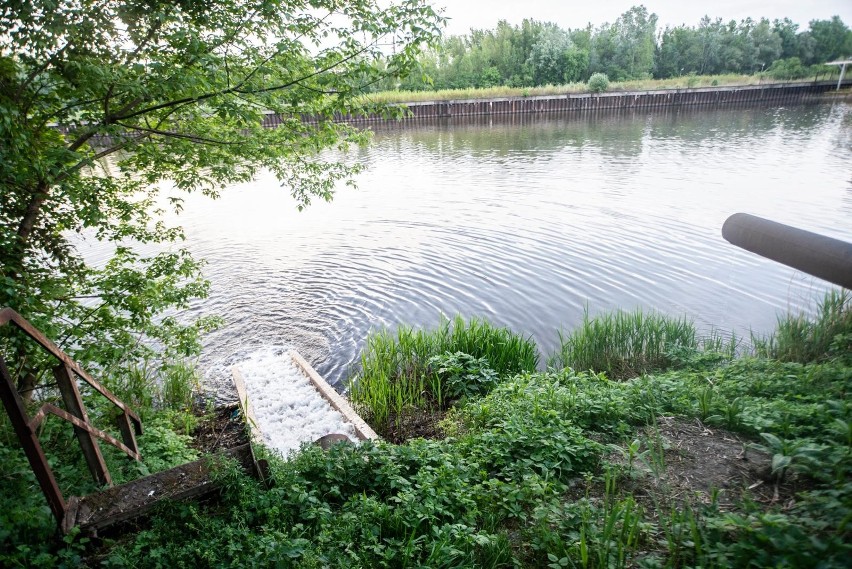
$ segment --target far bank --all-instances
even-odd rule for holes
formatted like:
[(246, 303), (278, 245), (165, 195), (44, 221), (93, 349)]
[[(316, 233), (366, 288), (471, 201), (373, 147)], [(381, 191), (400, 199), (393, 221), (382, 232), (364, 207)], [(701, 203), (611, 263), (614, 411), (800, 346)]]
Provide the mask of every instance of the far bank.
[[(429, 119), (468, 116), (561, 112), (590, 112), (620, 110), (702, 106), (709, 107), (742, 106), (768, 104), (798, 104), (819, 102), (836, 98), (847, 98), (851, 96), (852, 78), (844, 80), (838, 92), (836, 81), (820, 81), (747, 85), (604, 92), (600, 93), (578, 92), (533, 96), (509, 96), (471, 99), (448, 99), (399, 103), (405, 110), (404, 120)], [(362, 115), (335, 113), (332, 120), (357, 123), (393, 121), (399, 120), (377, 113)], [(264, 121), (265, 126), (276, 127), (287, 119), (276, 114), (269, 114)], [(301, 117), (306, 122), (319, 122), (323, 118), (306, 114)]]

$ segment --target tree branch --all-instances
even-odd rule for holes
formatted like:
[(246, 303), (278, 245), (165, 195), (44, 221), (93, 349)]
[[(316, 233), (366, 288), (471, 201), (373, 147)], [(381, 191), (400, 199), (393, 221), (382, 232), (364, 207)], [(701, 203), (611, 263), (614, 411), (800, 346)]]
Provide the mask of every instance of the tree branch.
[(249, 94), (258, 94), (286, 89), (309, 79), (327, 72), (359, 56), (377, 43), (377, 39), (359, 50), (330, 65), (291, 81), (271, 87), (255, 90), (245, 90), (240, 88), (245, 84), (245, 79), (233, 87), (193, 97), (187, 97), (154, 105), (123, 116), (116, 116), (115, 121), (124, 120), (159, 110), (187, 103), (198, 103), (215, 97), (234, 93)]
[(129, 129), (172, 138), (185, 139), (198, 143), (224, 146), (241, 144), (240, 142), (232, 141), (224, 141), (195, 135), (180, 133), (172, 131), (165, 131), (154, 128), (149, 128), (133, 125), (127, 125), (116, 121), (116, 124)]

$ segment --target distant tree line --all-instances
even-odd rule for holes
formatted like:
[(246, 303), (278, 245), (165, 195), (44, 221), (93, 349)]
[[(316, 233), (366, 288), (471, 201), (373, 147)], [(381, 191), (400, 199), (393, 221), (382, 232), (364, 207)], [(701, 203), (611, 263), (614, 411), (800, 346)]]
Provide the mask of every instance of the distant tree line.
[(517, 26), (502, 20), (493, 30), (472, 29), (469, 34), (444, 37), (436, 46), (419, 53), (417, 70), (404, 80), (376, 85), (382, 89), (426, 90), (500, 86), (525, 87), (586, 81), (594, 73), (603, 73), (614, 81), (728, 73), (747, 74), (762, 72), (779, 79), (801, 78), (816, 72), (814, 66), (852, 54), (852, 32), (838, 16), (825, 20), (812, 20), (804, 32), (791, 20), (746, 19), (739, 22), (705, 17), (694, 27), (684, 25), (657, 30), (658, 17), (644, 6), (633, 6), (612, 23), (576, 29), (564, 29), (553, 23), (527, 19)]

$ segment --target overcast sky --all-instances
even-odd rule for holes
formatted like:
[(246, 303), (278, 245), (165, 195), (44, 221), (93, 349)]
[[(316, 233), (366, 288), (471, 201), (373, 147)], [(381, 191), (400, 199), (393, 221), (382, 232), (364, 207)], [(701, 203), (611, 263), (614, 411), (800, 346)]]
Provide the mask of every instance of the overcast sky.
[[(494, 28), (500, 19), (505, 19), (514, 24), (518, 24), (525, 18), (554, 22), (563, 28), (575, 28), (584, 27), (590, 22), (595, 26), (608, 22), (612, 22), (631, 7), (644, 2), (625, 0), (434, 0), (433, 5), (437, 7), (443, 6), (449, 19), (446, 34), (465, 34), (472, 28)], [(649, 0), (643, 4), (659, 18), (658, 29), (685, 24), (695, 26), (705, 14), (712, 18), (721, 17), (724, 21), (766, 17), (771, 20), (786, 17), (800, 24), (800, 30), (806, 29), (809, 21), (815, 19), (828, 19), (834, 15), (839, 15), (847, 25), (852, 25), (852, 0), (714, 0), (710, 1), (682, 0)]]

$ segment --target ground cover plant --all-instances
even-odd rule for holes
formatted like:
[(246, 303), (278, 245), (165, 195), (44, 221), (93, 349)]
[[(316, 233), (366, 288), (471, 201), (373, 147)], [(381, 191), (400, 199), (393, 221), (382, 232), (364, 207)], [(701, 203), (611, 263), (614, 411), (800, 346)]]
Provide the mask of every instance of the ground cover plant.
[(616, 379), (624, 379), (672, 366), (678, 352), (698, 350), (699, 340), (694, 324), (684, 318), (673, 318), (651, 312), (647, 313), (639, 309), (632, 312), (618, 311), (592, 317), (586, 309), (581, 324), (569, 333), (559, 332), (560, 347), (557, 353), (551, 360), (551, 367), (603, 372)]
[(434, 330), (416, 330), (402, 325), (395, 332), (380, 330), (370, 335), (361, 357), (360, 370), (350, 381), (350, 396), (358, 409), (381, 435), (392, 440), (403, 440), (411, 434), (408, 429), (396, 434), (395, 429), (420, 421), (429, 429), (450, 403), (462, 396), (481, 395), (494, 385), (497, 377), (535, 370), (539, 359), (538, 350), (531, 339), (475, 318), (466, 321), (459, 315), (452, 320), (444, 319)]
[[(224, 488), (216, 501), (166, 504), (148, 522), (129, 534), (92, 544), (73, 536), (38, 560), (48, 563), (76, 556), (91, 564), (109, 567), (234, 566), (326, 567), (795, 567), (846, 567), (852, 550), (849, 520), (852, 513), (852, 406), (848, 401), (852, 365), (829, 347), (808, 363), (720, 352), (698, 346), (679, 350), (674, 367), (619, 381), (600, 371), (575, 371), (570, 368), (502, 373), (484, 389), (455, 400), (442, 420), (442, 440), (414, 438), (402, 444), (384, 442), (334, 446), (328, 451), (309, 445), (286, 461), (270, 457), (275, 486), (267, 489), (234, 467), (219, 472)], [(426, 362), (435, 355), (452, 375), (481, 374), (481, 354), (419, 353)], [(16, 546), (28, 543), (19, 533)], [(397, 337), (386, 346), (400, 347)]]

